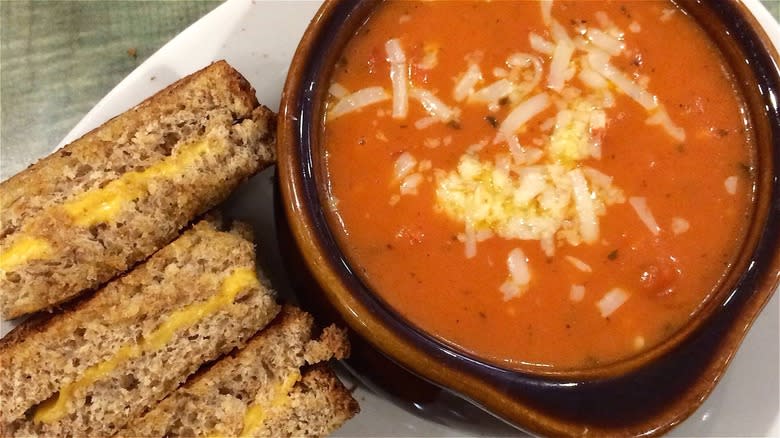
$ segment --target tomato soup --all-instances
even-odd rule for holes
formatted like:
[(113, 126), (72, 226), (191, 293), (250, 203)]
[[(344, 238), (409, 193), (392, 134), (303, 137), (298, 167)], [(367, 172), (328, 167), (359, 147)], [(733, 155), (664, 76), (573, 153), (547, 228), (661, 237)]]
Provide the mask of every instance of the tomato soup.
[(348, 43), (332, 75), (323, 129), (328, 217), (349, 262), (385, 303), (419, 329), (460, 350), (504, 367), (534, 366), (570, 369), (614, 363), (650, 348), (672, 335), (703, 305), (734, 259), (752, 211), (755, 156), (742, 101), (724, 59), (697, 24), (670, 1), (392, 1), (383, 3)]

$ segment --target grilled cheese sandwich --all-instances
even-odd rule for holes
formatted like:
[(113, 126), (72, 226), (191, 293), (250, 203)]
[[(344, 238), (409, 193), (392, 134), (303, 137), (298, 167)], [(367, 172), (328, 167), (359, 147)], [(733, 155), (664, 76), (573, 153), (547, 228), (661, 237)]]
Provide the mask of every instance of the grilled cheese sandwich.
[(181, 80), (8, 180), (0, 183), (0, 210), (4, 214), (0, 226), (0, 316), (8, 319), (52, 307), (97, 287), (143, 260), (173, 239), (193, 218), (218, 204), (242, 181), (274, 161), (275, 115), (257, 102), (252, 88), (240, 74), (222, 60)]
[(42, 323), (23, 324), (0, 342), (0, 397), (3, 401), (0, 424), (4, 436), (111, 435), (149, 406), (162, 399), (204, 363), (245, 344), (250, 337), (274, 318), (280, 308), (271, 292), (256, 275), (253, 243), (238, 233), (218, 230), (214, 223), (202, 221), (123, 278), (110, 283), (71, 310), (61, 313)]
[(74, 394), (79, 392), (105, 377), (125, 361), (133, 359), (151, 351), (159, 350), (167, 345), (177, 332), (184, 328), (193, 326), (206, 317), (232, 304), (238, 293), (249, 288), (259, 288), (260, 285), (253, 268), (244, 267), (236, 269), (223, 280), (220, 292), (205, 301), (191, 304), (173, 312), (161, 323), (159, 327), (138, 342), (123, 346), (109, 359), (99, 363), (85, 370), (77, 380), (62, 387), (57, 396), (41, 404), (35, 409), (33, 420), (39, 423), (53, 423), (68, 414), (67, 407)]
[(344, 332), (333, 327), (326, 328), (318, 339), (313, 339), (313, 321), (309, 315), (292, 306), (286, 306), (276, 320), (247, 343), (246, 347), (219, 361), (194, 377), (148, 412), (131, 423), (117, 435), (124, 437), (229, 436), (251, 437), (256, 436), (301, 436), (324, 435), (333, 431), (358, 411), (357, 403), (329, 369), (316, 365), (331, 358), (341, 358), (348, 354), (348, 344)]

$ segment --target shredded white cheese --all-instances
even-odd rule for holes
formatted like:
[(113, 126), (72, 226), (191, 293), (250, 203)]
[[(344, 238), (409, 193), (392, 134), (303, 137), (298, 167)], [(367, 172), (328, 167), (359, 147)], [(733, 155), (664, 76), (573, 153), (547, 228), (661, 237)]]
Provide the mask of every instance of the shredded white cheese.
[(552, 59), (550, 66), (550, 71), (548, 77), (548, 87), (553, 90), (560, 93), (562, 91), (567, 79), (567, 72), (575, 48), (573, 44), (570, 40), (561, 40), (556, 44)]
[(603, 50), (611, 56), (616, 56), (621, 54), (625, 48), (625, 44), (618, 39), (596, 28), (589, 28), (586, 35), (591, 42), (597, 47)]
[(328, 118), (331, 120), (352, 112), (357, 111), (371, 105), (388, 100), (390, 97), (386, 91), (381, 87), (367, 87), (345, 96), (334, 105), (328, 112)]
[(678, 217), (674, 217), (672, 220), (671, 227), (673, 234), (678, 235), (682, 234), (686, 232), (690, 229), (690, 223), (686, 219)]
[(406, 117), (408, 113), (408, 98), (407, 85), (409, 80), (405, 54), (398, 39), (391, 39), (386, 42), (385, 47), (387, 55), (387, 59), (390, 64), (390, 75), (393, 91), (393, 106), (392, 117), (398, 119), (402, 119)]
[(582, 239), (585, 243), (593, 243), (597, 241), (599, 236), (599, 222), (594, 203), (584, 175), (580, 169), (574, 169), (568, 174), (572, 184), (576, 210), (580, 228), (580, 232)]
[(500, 288), (501, 291), (504, 295), (504, 301), (509, 300), (518, 296), (526, 290), (531, 280), (531, 274), (527, 258), (524, 252), (520, 248), (515, 248), (509, 254), (507, 258), (507, 265), (509, 273), (508, 278)]
[(605, 294), (596, 304), (602, 317), (606, 318), (610, 316), (622, 306), (629, 298), (629, 294), (621, 288), (614, 288)]
[(641, 105), (648, 111), (658, 108), (658, 102), (657, 98), (634, 81), (627, 75), (612, 65), (609, 61), (609, 55), (603, 52), (593, 51), (588, 54), (589, 63), (591, 68), (615, 85), (618, 89)]
[(401, 195), (415, 195), (418, 193), (417, 189), (419, 185), (423, 182), (423, 175), (420, 173), (414, 173), (404, 178), (400, 186), (400, 191)]
[(588, 273), (592, 272), (592, 269), (590, 265), (578, 258), (571, 256), (566, 256), (565, 259), (580, 271)]
[(528, 264), (528, 260), (522, 249), (516, 248), (510, 252), (507, 259), (507, 263), (509, 270), (511, 281), (520, 285), (526, 285), (530, 283), (531, 275)]
[(491, 104), (495, 104), (501, 99), (510, 95), (514, 91), (514, 86), (508, 79), (500, 79), (484, 87), (475, 92), (472, 91), (469, 96), (469, 102), (477, 102)]
[(338, 83), (334, 82), (329, 88), (329, 94), (338, 99), (340, 99), (350, 94), (348, 89), (347, 89), (342, 85)]
[(438, 56), (439, 50), (438, 46), (431, 44), (426, 44), (424, 48), (424, 52), (423, 59), (419, 62), (414, 65), (421, 70), (433, 70), (438, 64)]
[(437, 123), (441, 123), (441, 120), (435, 117), (425, 117), (415, 121), (414, 125), (416, 129), (421, 130), (425, 129)]
[(737, 193), (738, 177), (736, 176), (730, 176), (724, 181), (724, 185), (726, 190), (730, 195), (734, 195)]
[(549, 41), (537, 34), (533, 32), (529, 34), (529, 41), (532, 49), (543, 54), (551, 56), (555, 49), (555, 45)]
[(584, 298), (586, 290), (585, 286), (581, 285), (572, 285), (571, 287), (569, 296), (571, 301), (576, 302), (581, 302)]
[(441, 145), (442, 141), (438, 138), (432, 138), (428, 137), (430, 138), (426, 138), (423, 140), (423, 144), (426, 148), (433, 149), (437, 148)]
[(552, 61), (550, 64), (550, 73), (547, 79), (547, 86), (551, 89), (560, 93), (562, 91), (568, 77), (569, 64), (574, 53), (574, 44), (566, 40), (561, 40), (554, 48)]
[(481, 71), (478, 65), (472, 63), (461, 77), (459, 81), (457, 82), (453, 91), (453, 96), (456, 101), (460, 102), (464, 100), (472, 94), (476, 85), (483, 79)]
[(674, 124), (674, 123), (669, 116), (666, 110), (663, 106), (659, 106), (654, 112), (645, 122), (649, 125), (660, 125), (672, 138), (681, 143), (686, 140), (686, 135), (684, 129)]
[[(514, 53), (507, 58), (506, 63), (511, 69), (510, 74), (510, 79), (517, 82), (515, 89), (515, 100), (518, 100), (534, 90), (542, 81), (544, 73), (544, 67), (541, 59), (537, 56), (526, 53)], [(566, 76), (566, 80), (571, 79)]]
[(544, 93), (540, 93), (528, 99), (522, 103), (516, 106), (504, 120), (499, 127), (499, 131), (508, 137), (512, 135), (518, 130), (527, 122), (545, 110), (550, 106), (551, 102), (548, 94)]
[(657, 235), (660, 233), (661, 229), (647, 204), (646, 198), (642, 197), (630, 197), (628, 200), (630, 204), (644, 224), (652, 234)]
[(549, 26), (550, 32), (552, 36), (555, 43), (566, 42), (573, 44), (572, 40), (568, 34), (565, 27), (561, 23), (554, 19), (553, 19)]
[(457, 110), (447, 105), (430, 91), (419, 88), (412, 88), (409, 93), (411, 97), (419, 101), (430, 116), (434, 117), (444, 122), (448, 122), (457, 118), (458, 112)]
[(620, 195), (611, 199), (609, 190), (598, 190), (598, 199), (579, 199), (582, 214), (578, 211), (575, 198), (574, 180), (584, 186), (583, 197), (590, 198), (590, 191), (582, 171), (574, 170), (574, 179), (566, 168), (558, 164), (526, 166), (511, 172), (488, 161), (482, 161), (471, 155), (463, 155), (455, 171), (438, 173), (436, 193), (438, 209), (474, 230), (488, 230), (505, 239), (540, 240), (553, 236), (573, 245), (597, 240), (598, 215), (605, 214), (604, 206), (623, 199), (618, 189), (611, 188)]
[(395, 180), (399, 181), (414, 171), (414, 170), (417, 165), (417, 161), (412, 154), (408, 152), (404, 152), (397, 158), (394, 164), (394, 176)]
[(597, 73), (588, 66), (579, 71), (578, 79), (591, 89), (596, 90), (602, 90), (607, 88), (609, 84), (605, 78)]
[(506, 78), (509, 74), (509, 70), (508, 72), (505, 68), (499, 67), (495, 67), (492, 71), (493, 76), (497, 78)]

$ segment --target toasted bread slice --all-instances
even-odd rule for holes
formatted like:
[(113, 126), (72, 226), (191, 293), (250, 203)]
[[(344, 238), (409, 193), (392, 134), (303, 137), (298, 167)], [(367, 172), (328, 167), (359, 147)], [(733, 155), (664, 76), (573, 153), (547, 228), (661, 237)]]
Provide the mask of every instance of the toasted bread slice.
[(334, 357), (340, 358), (348, 353), (348, 344), (343, 332), (332, 327), (327, 328), (318, 340), (312, 340), (312, 318), (307, 314), (288, 305), (282, 312), (276, 321), (250, 341), (245, 348), (221, 360), (192, 379), (143, 416), (132, 422), (118, 435), (128, 437), (215, 436), (248, 436), (260, 434), (265, 430), (290, 434), (309, 432), (320, 435), (330, 432), (357, 412), (357, 404), (334, 375), (325, 369), (300, 373), (302, 367)]
[(213, 223), (202, 221), (129, 273), (63, 312), (48, 319), (21, 325), (0, 342), (0, 436), (109, 436), (174, 390), (204, 363), (243, 345), (260, 329), (273, 319), (279, 310), (271, 290), (256, 277), (254, 245), (239, 232), (220, 232)]
[(192, 219), (219, 203), (243, 180), (275, 160), (275, 115), (257, 102), (252, 88), (242, 76), (222, 60), (183, 79), (0, 184), (0, 314), (6, 319), (48, 308), (104, 283), (144, 259), (175, 238)]
[(304, 373), (301, 380), (283, 402), (270, 408), (262, 424), (247, 435), (255, 437), (320, 437), (329, 435), (360, 411), (357, 402), (335, 375), (332, 370), (322, 365), (318, 365)]

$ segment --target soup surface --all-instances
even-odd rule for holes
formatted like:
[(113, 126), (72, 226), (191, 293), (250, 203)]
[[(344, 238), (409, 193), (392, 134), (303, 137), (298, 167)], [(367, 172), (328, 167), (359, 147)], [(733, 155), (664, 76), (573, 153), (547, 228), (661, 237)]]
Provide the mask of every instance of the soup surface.
[(753, 150), (741, 102), (723, 58), (694, 21), (668, 1), (447, 1), (425, 2), (384, 2), (349, 42), (334, 70), (324, 126), (326, 193), (330, 220), (344, 252), (369, 285), (392, 308), (422, 330), (466, 352), (506, 367), (534, 365), (563, 369), (612, 363), (655, 345), (677, 331), (705, 301), (732, 260), (744, 233), (753, 197)]

